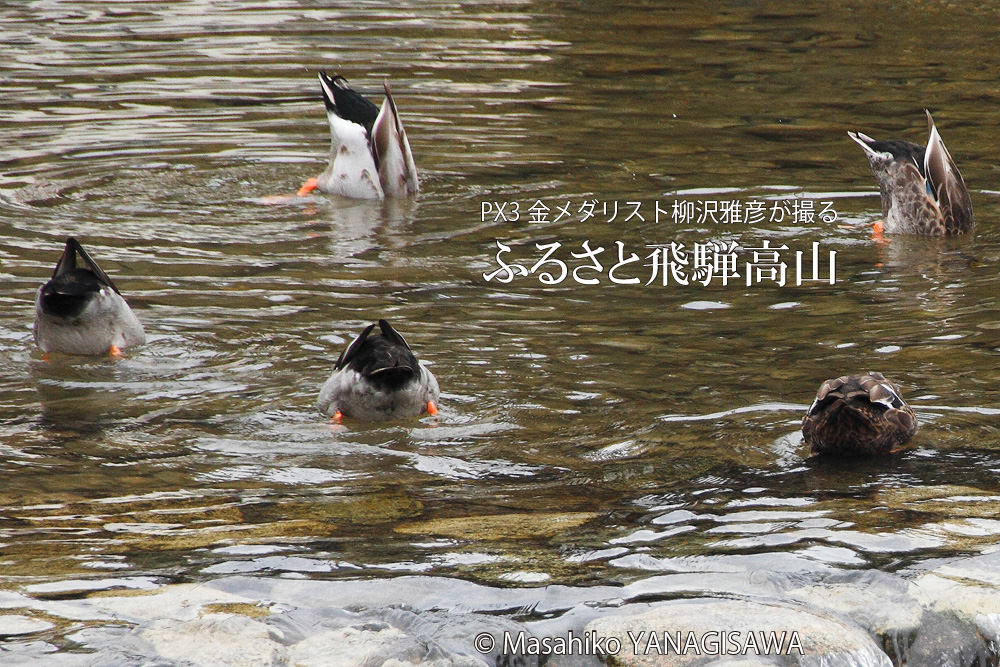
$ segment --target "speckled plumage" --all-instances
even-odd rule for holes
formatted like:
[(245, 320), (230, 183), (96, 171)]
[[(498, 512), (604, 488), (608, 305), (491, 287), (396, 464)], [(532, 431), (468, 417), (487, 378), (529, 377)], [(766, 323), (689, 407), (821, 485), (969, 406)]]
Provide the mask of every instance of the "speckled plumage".
[(317, 179), (317, 187), (325, 192), (351, 198), (380, 200), (386, 197), (408, 197), (419, 192), (419, 182), (413, 156), (388, 83), (384, 82), (385, 99), (380, 111), (375, 105), (351, 88), (343, 77), (338, 75), (331, 77), (321, 71), (319, 77), (331, 131), (331, 153), (329, 166)]
[[(34, 338), (41, 351), (83, 355), (107, 354), (112, 346), (122, 348), (145, 343), (144, 329), (112, 281), (83, 248), (75, 238), (69, 238), (51, 279), (38, 290), (35, 302)], [(82, 260), (83, 266), (78, 266), (77, 256)]]
[(403, 337), (384, 320), (378, 320), (379, 333), (373, 333), (374, 325), (369, 325), (341, 354), (330, 377), (323, 386), (317, 404), (321, 413), (332, 417), (339, 411), (343, 416), (363, 421), (380, 421), (416, 417), (428, 411), (428, 401), (437, 402), (440, 392), (438, 382), (431, 372), (420, 364)]
[(803, 420), (802, 429), (804, 440), (815, 454), (846, 456), (862, 456), (884, 454), (904, 445), (916, 432), (918, 425), (913, 411), (902, 399), (899, 386), (879, 373), (846, 376), (824, 381)]
[(974, 225), (971, 199), (964, 181), (937, 130), (930, 113), (926, 111), (929, 131), (928, 147), (905, 141), (877, 141), (862, 133), (848, 132), (849, 136), (863, 148), (879, 185), (886, 233), (918, 234), (935, 236), (961, 234), (971, 231)]

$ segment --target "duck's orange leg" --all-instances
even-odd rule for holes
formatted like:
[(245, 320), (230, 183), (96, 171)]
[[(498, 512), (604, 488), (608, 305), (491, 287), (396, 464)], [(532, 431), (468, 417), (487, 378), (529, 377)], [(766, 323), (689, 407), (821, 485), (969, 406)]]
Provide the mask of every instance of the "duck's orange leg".
[(263, 197), (258, 201), (263, 204), (278, 204), (294, 200), (297, 197), (303, 197), (307, 196), (312, 192), (318, 188), (318, 178), (312, 177), (307, 180), (294, 195), (289, 194), (281, 195), (270, 195)]
[(109, 349), (109, 355), (113, 358), (120, 358), (124, 356), (123, 351), (119, 347), (115, 345), (111, 345)]
[(306, 196), (318, 188), (318, 179), (315, 177), (311, 177), (303, 184), (297, 192), (296, 195), (300, 197)]
[(343, 416), (342, 411), (338, 410), (330, 417), (330, 420), (328, 426), (331, 433), (336, 434), (340, 433), (346, 430), (346, 427), (342, 424)]
[(438, 409), (435, 402), (432, 400), (427, 401), (427, 413), (432, 416), (438, 416)]
[(884, 237), (884, 222), (880, 220), (873, 224), (872, 229), (872, 239), (878, 244), (886, 244), (890, 241)]

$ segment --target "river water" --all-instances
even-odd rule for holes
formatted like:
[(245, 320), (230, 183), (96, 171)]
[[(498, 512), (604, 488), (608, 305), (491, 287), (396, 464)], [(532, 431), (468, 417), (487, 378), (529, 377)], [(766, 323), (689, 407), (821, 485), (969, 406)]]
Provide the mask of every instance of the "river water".
[[(438, 574), (494, 585), (628, 583), (658, 571), (710, 568), (721, 558), (767, 556), (778, 570), (803, 563), (894, 571), (934, 558), (982, 551), (1000, 541), (998, 234), (992, 117), (1000, 96), (996, 61), (987, 57), (997, 9), (920, 3), (890, 17), (881, 3), (758, 3), (378, 2), (332, 4), (287, 0), (238, 2), (46, 2), (3, 5), (0, 122), (0, 552), (2, 589), (56, 591), (147, 582), (197, 582), (235, 573), (378, 579), (404, 573)], [(268, 195), (289, 193), (324, 168), (330, 141), (315, 72), (339, 72), (380, 105), (382, 79), (390, 79), (423, 181), (415, 202), (365, 203), (320, 195), (265, 204)], [(926, 142), (923, 109), (929, 107), (972, 192), (978, 226), (967, 238), (869, 240), (880, 202), (864, 156), (846, 131)], [(341, 350), (366, 324), (389, 319), (438, 377), (443, 391), (438, 419), (332, 428), (314, 407), (315, 398)], [(150, 339), (120, 360), (41, 356), (32, 341), (33, 300), (71, 234), (82, 241), (129, 299)], [(900, 382), (922, 425), (910, 448), (882, 459), (839, 463), (810, 460), (798, 429), (802, 415), (824, 378), (878, 370)], [(738, 279), (663, 283), (650, 256), (669, 244), (738, 246)], [(785, 284), (750, 270), (752, 248), (784, 246)], [(754, 223), (699, 220), (705, 210), (758, 201), (765, 216)], [(559, 263), (544, 263), (528, 276), (498, 271), (498, 240), (511, 249), (500, 260), (530, 269), (549, 251), (568, 268), (558, 285)], [(809, 281), (815, 243), (822, 271), (835, 250), (835, 282)], [(827, 214), (792, 219), (804, 201)], [(601, 246), (599, 272), (583, 254)]]

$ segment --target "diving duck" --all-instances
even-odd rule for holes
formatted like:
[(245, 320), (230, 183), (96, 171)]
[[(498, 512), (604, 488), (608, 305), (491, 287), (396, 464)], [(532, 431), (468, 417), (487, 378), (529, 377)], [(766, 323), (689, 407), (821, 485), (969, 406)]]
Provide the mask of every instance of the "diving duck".
[[(113, 282), (84, 249), (76, 239), (71, 237), (67, 240), (64, 251), (57, 264), (52, 278), (38, 290), (35, 302), (34, 336), (37, 346), (45, 353), (53, 352), (81, 355), (94, 355), (109, 354), (119, 356), (123, 348), (145, 343), (144, 328)], [(83, 264), (78, 266), (78, 256)]]
[(387, 81), (383, 83), (385, 98), (381, 110), (359, 93), (350, 88), (345, 78), (338, 75), (331, 77), (321, 70), (319, 78), (332, 136), (330, 163), (319, 177), (309, 179), (297, 193), (302, 197), (317, 188), (327, 193), (358, 199), (383, 199), (387, 197), (407, 197), (418, 193), (419, 183), (412, 153)]
[(899, 386), (878, 372), (862, 375), (846, 376), (824, 381), (802, 422), (803, 439), (810, 447), (813, 454), (844, 456), (864, 456), (888, 453), (908, 442), (919, 427), (913, 411), (902, 399)]
[(926, 147), (906, 141), (877, 141), (862, 133), (848, 132), (849, 136), (863, 148), (879, 185), (884, 223), (882, 229), (876, 222), (876, 232), (930, 235), (936, 236), (961, 234), (971, 231), (974, 225), (971, 198), (963, 179), (936, 128), (931, 114), (926, 110), (930, 137)]
[(374, 324), (368, 326), (341, 354), (330, 377), (322, 387), (317, 404), (319, 411), (339, 422), (344, 417), (365, 421), (380, 421), (416, 417), (426, 412), (432, 416), (437, 414), (436, 402), (440, 393), (438, 382), (431, 372), (420, 364), (405, 340), (387, 321), (380, 319), (377, 323), (381, 333), (373, 333)]

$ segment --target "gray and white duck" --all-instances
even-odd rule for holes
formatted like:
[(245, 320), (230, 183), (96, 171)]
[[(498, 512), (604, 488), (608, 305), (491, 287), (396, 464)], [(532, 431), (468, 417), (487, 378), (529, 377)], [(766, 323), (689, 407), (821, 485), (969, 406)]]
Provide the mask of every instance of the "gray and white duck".
[(35, 302), (34, 337), (37, 345), (43, 352), (93, 356), (107, 354), (120, 357), (124, 348), (143, 344), (145, 340), (144, 328), (114, 283), (76, 239), (71, 237), (67, 241), (51, 279), (38, 289)]
[(355, 199), (383, 200), (388, 197), (403, 198), (415, 195), (419, 190), (419, 181), (412, 152), (388, 83), (383, 81), (385, 96), (381, 109), (349, 86), (345, 78), (339, 75), (329, 76), (321, 70), (319, 78), (331, 132), (331, 149), (329, 166), (318, 177), (309, 179), (297, 193), (302, 197), (317, 189), (327, 193)]
[(319, 411), (338, 422), (345, 418), (367, 421), (384, 421), (411, 418), (424, 414), (437, 415), (437, 403), (440, 393), (438, 382), (429, 369), (419, 363), (405, 339), (383, 318), (378, 323), (379, 333), (374, 332), (375, 324), (369, 325), (341, 354), (331, 375), (322, 388), (317, 403)]

